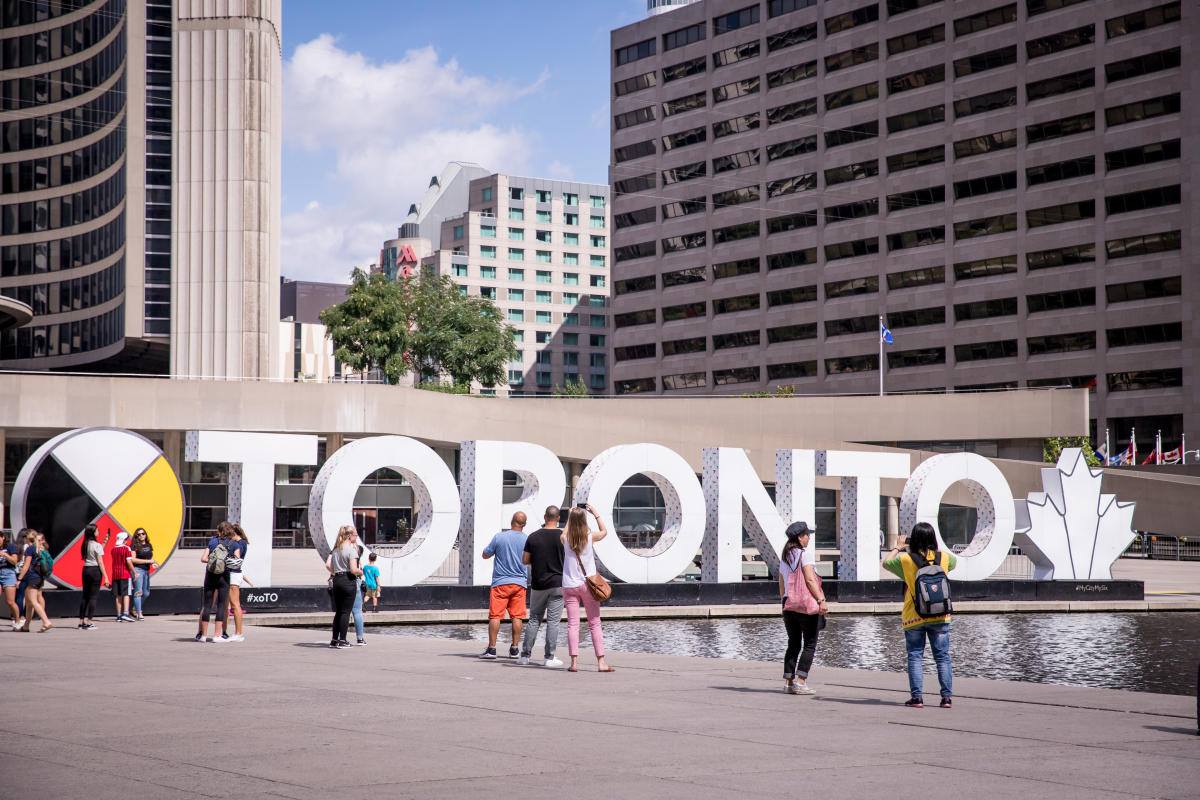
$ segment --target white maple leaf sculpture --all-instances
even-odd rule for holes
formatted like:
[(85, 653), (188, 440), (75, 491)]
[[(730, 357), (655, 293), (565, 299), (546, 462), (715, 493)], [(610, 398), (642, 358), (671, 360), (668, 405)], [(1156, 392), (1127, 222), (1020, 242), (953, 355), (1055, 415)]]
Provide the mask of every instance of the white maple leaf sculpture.
[(1135, 502), (1118, 502), (1113, 495), (1101, 494), (1102, 470), (1091, 470), (1079, 448), (1069, 448), (1062, 451), (1055, 467), (1041, 469), (1044, 492), (1028, 493), (1027, 500), (1015, 500), (1017, 523), (1016, 542), (1035, 564), (1035, 578), (1063, 580), (1110, 580), (1112, 565), (1136, 537), (1132, 525)]

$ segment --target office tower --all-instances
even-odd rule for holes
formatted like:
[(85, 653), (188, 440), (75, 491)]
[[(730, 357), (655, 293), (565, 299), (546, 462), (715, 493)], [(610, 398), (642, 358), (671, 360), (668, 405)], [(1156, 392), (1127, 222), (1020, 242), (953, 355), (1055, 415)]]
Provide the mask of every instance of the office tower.
[(883, 348), (886, 391), (937, 391), (1059, 386), (1091, 386), (1097, 441), (1109, 429), (1117, 446), (1135, 425), (1144, 437), (1161, 428), (1166, 441), (1200, 426), (1197, 347), (1192, 312), (1200, 291), (1188, 270), (1197, 206), (1188, 188), (1200, 120), (1193, 108), (1199, 61), (1182, 57), (1198, 30), (1177, 2), (1048, 0), (889, 0), (862, 2), (705, 0), (612, 32), (612, 116), (614, 388), (619, 395), (640, 392), (742, 393), (790, 384), (798, 393), (866, 393), (880, 391), (880, 314), (895, 339)]
[[(609, 192), (607, 186), (493, 173), (474, 178), (469, 171), (455, 172), (454, 180), (446, 180), (450, 167), (443, 175), (440, 193), (427, 194), (395, 239), (385, 243), (379, 268), (390, 275), (411, 274), (417, 268), (452, 278), (464, 294), (491, 298), (515, 332), (520, 358), (509, 364), (508, 385), (485, 391), (508, 397), (546, 395), (579, 381), (594, 395), (608, 392), (609, 275)], [(426, 218), (428, 204), (462, 183), (467, 190), (452, 216), (442, 214), (452, 206), (438, 204), (438, 245), (433, 244), (425, 227), (417, 229), (417, 217)]]
[[(252, 241), (218, 250), (211, 245), (229, 231), (278, 226), (278, 6), (272, 23), (256, 13), (268, 3), (232, 2), (198, 16), (172, 0), (58, 0), (54, 2), (7, 1), (0, 10), (0, 294), (29, 305), (34, 319), (24, 326), (0, 334), (0, 367), (12, 369), (59, 369), (110, 372), (165, 373), (181, 369), (172, 365), (172, 348), (190, 353), (196, 343), (227, 338), (242, 341), (246, 331), (277, 331), (276, 302), (256, 284), (254, 302), (241, 302), (245, 278), (236, 290), (195, 269), (197, 258), (269, 277), (271, 291), (278, 291), (278, 248)], [(243, 179), (258, 179), (274, 200), (247, 218), (248, 206), (228, 202), (196, 205), (192, 183), (198, 174), (244, 190)], [(234, 83), (247, 70), (257, 70), (275, 98), (273, 105), (243, 92), (236, 100), (203, 91)], [(273, 43), (274, 58), (228, 48), (229, 31), (255, 31)], [(180, 362), (192, 374), (266, 375), (267, 361), (206, 367)], [(196, 323), (197, 297), (226, 302), (228, 313)], [(256, 152), (249, 142), (264, 115), (274, 120), (273, 136)], [(188, 37), (198, 30), (211, 46), (206, 60)], [(239, 158), (226, 164), (215, 156), (235, 148)], [(186, 323), (174, 330), (180, 308), (189, 313)], [(176, 58), (182, 45), (190, 49), (184, 62)]]
[(186, 375), (263, 378), (273, 374), (271, 363), (277, 348), (279, 302), (281, 195), (281, 0), (232, 0), (217, 6), (207, 0), (178, 0), (178, 57), (175, 74), (177, 184), (172, 329), (172, 373)]

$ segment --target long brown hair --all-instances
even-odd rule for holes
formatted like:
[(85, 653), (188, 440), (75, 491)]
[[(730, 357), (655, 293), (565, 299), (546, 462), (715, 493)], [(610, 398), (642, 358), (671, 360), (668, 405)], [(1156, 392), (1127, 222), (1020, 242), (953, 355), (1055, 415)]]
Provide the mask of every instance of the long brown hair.
[(234, 531), (241, 540), (248, 543), (248, 538), (243, 528), (240, 524), (234, 523), (232, 527)]
[[(81, 555), (86, 560), (88, 556), (88, 548), (90, 543), (97, 541), (97, 526), (94, 524), (89, 524), (85, 527), (81, 543)], [(24, 529), (21, 534), (24, 534)]]
[(234, 528), (232, 524), (227, 521), (222, 521), (217, 527), (217, 535), (219, 539), (230, 539), (234, 533)]
[(587, 523), (587, 511), (574, 506), (570, 511), (565, 529), (565, 535), (567, 546), (578, 555), (581, 555), (583, 549), (587, 546), (589, 533)]

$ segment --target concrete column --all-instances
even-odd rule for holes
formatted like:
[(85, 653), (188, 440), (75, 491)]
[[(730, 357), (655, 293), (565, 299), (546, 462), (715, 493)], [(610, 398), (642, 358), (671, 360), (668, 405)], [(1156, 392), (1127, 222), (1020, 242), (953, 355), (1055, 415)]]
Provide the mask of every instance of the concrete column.
[(324, 436), (326, 444), (326, 460), (345, 444), (345, 438), (343, 434), (339, 433), (326, 433)]
[(889, 496), (887, 498), (887, 526), (885, 540), (885, 549), (889, 550), (895, 547), (899, 533), (899, 511), (898, 498)]
[(165, 458), (178, 475), (179, 474), (183, 452), (183, 435), (181, 431), (163, 431), (163, 450)]
[(5, 469), (6, 459), (6, 429), (0, 426), (0, 527), (7, 527), (5, 517), (9, 498), (4, 488), (6, 479)]

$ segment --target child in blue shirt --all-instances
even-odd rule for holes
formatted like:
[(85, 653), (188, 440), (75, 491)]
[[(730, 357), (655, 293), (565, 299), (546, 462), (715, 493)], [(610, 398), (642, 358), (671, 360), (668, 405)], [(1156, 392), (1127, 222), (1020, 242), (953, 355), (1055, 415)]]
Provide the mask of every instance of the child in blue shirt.
[(363, 577), (365, 589), (365, 597), (371, 601), (372, 605), (372, 611), (378, 611), (378, 602), (380, 594), (379, 580), (380, 570), (375, 564), (377, 558), (377, 554), (372, 552), (369, 557), (369, 564), (363, 568)]

